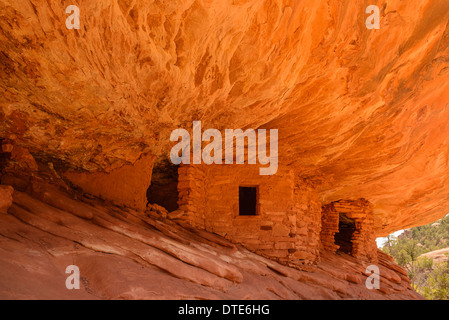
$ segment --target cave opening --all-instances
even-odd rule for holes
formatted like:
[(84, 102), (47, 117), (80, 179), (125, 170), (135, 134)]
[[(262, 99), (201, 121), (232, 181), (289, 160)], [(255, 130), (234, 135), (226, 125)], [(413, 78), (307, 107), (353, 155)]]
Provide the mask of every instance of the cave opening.
[(173, 164), (169, 159), (163, 159), (155, 162), (152, 173), (151, 183), (147, 191), (147, 199), (149, 204), (157, 204), (165, 208), (169, 212), (171, 212), (178, 209), (178, 166)]
[(335, 234), (334, 238), (335, 240), (335, 244), (339, 246), (338, 252), (346, 253), (351, 254), (353, 250), (353, 245), (352, 241), (353, 235), (356, 229), (354, 220), (350, 218), (344, 213), (340, 213), (339, 216), (339, 226), (338, 224), (339, 231)]

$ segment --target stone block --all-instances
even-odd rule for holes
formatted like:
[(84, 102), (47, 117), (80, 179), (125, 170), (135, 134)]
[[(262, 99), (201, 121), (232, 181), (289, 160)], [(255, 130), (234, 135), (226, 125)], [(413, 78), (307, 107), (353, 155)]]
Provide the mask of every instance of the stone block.
[(295, 249), (295, 243), (293, 242), (277, 242), (279, 243), (275, 243), (274, 248), (277, 249)]
[(290, 232), (290, 228), (282, 224), (278, 223), (277, 223), (273, 226), (272, 235), (272, 236), (277, 237), (288, 237), (288, 236)]
[(12, 186), (6, 185), (0, 185), (0, 214), (6, 214), (8, 209), (12, 204), (13, 203), (13, 199), (12, 194), (13, 196), (14, 189)]

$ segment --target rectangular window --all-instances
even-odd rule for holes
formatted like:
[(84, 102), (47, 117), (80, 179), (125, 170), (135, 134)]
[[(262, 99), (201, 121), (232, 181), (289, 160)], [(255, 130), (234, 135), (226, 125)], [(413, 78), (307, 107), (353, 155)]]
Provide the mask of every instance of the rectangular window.
[(239, 186), (239, 215), (242, 216), (254, 216), (258, 214), (258, 187), (245, 187)]

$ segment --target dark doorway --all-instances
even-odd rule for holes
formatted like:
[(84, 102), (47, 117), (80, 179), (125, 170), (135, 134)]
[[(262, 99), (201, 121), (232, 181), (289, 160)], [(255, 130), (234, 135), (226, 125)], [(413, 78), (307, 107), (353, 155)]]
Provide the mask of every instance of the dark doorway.
[(349, 254), (351, 254), (353, 249), (352, 239), (353, 233), (356, 231), (355, 222), (353, 219), (347, 217), (344, 213), (339, 213), (339, 232), (335, 234), (335, 244), (341, 247), (338, 250), (338, 251)]
[(147, 201), (152, 204), (157, 204), (163, 207), (168, 211), (171, 212), (178, 209), (178, 192), (177, 188), (178, 182), (178, 166), (173, 164), (168, 159), (164, 159), (156, 162), (153, 168), (151, 184), (147, 191)]
[(239, 215), (242, 216), (254, 216), (258, 214), (258, 208), (257, 204), (258, 198), (258, 188), (256, 187), (244, 187), (240, 186), (239, 189)]

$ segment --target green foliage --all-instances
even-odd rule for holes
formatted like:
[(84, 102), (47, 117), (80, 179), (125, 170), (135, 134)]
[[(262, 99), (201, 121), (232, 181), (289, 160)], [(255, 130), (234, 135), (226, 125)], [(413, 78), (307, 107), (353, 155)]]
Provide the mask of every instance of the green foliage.
[(418, 264), (418, 268), (422, 269), (426, 269), (431, 270), (433, 266), (433, 260), (424, 256), (422, 257), (421, 257), (417, 260)]
[(406, 231), (398, 237), (389, 236), (384, 246), (381, 250), (394, 257), (395, 261), (400, 265), (406, 269), (411, 280), (411, 285), (422, 295), (428, 299), (433, 299), (438, 300), (445, 299), (449, 299), (449, 261), (434, 265), (433, 260), (425, 257), (419, 257), (424, 253), (449, 247), (449, 215), (435, 223), (410, 229)]
[(435, 300), (449, 300), (449, 262), (443, 262), (438, 264), (434, 270), (428, 275), (427, 280), (427, 284), (421, 288), (420, 287), (417, 291), (422, 294), (425, 298)]

